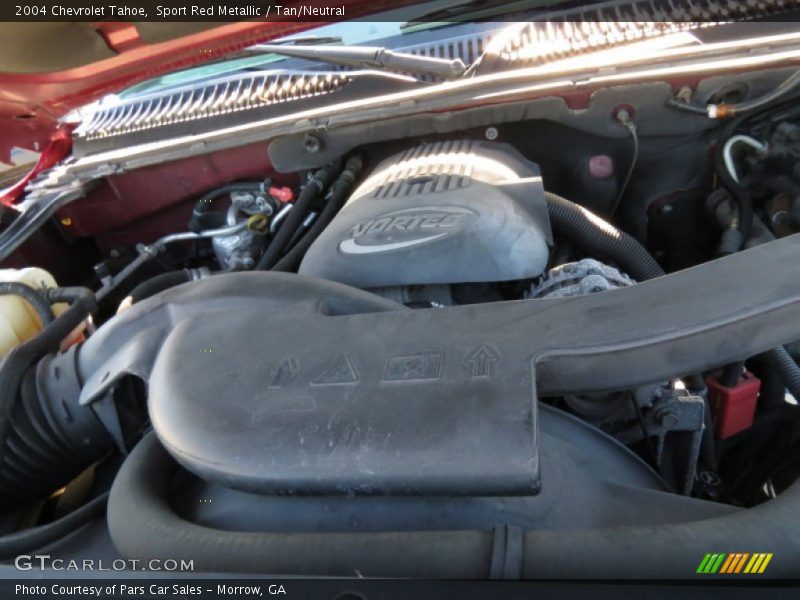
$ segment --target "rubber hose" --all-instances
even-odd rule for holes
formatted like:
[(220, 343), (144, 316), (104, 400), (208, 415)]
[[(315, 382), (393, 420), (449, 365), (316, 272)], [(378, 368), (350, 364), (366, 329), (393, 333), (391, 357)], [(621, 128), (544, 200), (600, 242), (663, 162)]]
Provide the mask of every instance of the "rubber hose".
[[(48, 353), (58, 350), (60, 342), (64, 339), (85, 319), (97, 308), (94, 295), (90, 290), (82, 288), (55, 288), (47, 291), (49, 296), (60, 301), (72, 302), (71, 306), (55, 320), (35, 336), (14, 349), (7, 355), (0, 371), (0, 390), (4, 390), (0, 397), (0, 442), (4, 441), (8, 415), (15, 396), (9, 390), (18, 390), (24, 374), (32, 363)], [(2, 460), (4, 445), (0, 443), (0, 460)]]
[(177, 466), (152, 432), (139, 442), (124, 462), (114, 481), (110, 494), (107, 514), (110, 533), (116, 548), (127, 557), (194, 560), (195, 569), (212, 572), (265, 573), (356, 576), (356, 572), (365, 576), (468, 578), (488, 576), (492, 544), (491, 533), (478, 531), (358, 533), (281, 533), (220, 531), (188, 522), (176, 515), (167, 500), (167, 491)]
[(276, 264), (271, 270), (276, 271), (296, 271), (309, 247), (329, 224), (345, 203), (363, 167), (363, 160), (359, 157), (351, 157), (346, 163), (345, 168), (331, 187), (330, 196), (321, 213), (309, 230), (295, 246), (282, 258)]
[(108, 493), (104, 493), (56, 521), (0, 537), (0, 560), (8, 560), (22, 554), (42, 548), (61, 539), (105, 512), (108, 497)]
[(36, 366), (34, 365), (26, 372), (18, 393), (18, 398), (12, 411), (8, 433), (5, 442), (7, 448), (0, 466), (0, 483), (5, 493), (0, 505), (20, 505), (28, 501), (49, 495), (57, 485), (52, 483), (52, 475), (56, 472), (70, 478), (78, 473), (81, 467), (72, 465), (73, 450), (66, 441), (62, 439), (49, 423), (47, 407), (41, 406), (37, 389)]
[(729, 139), (747, 116), (743, 116), (730, 121), (722, 130), (718, 139), (714, 159), (715, 172), (720, 183), (729, 193), (734, 200), (738, 209), (738, 218), (733, 220), (739, 234), (736, 238), (734, 252), (747, 242), (751, 232), (753, 217), (753, 204), (749, 193), (743, 186), (736, 182), (728, 171), (724, 158), (724, 142)]
[[(493, 535), (490, 531), (462, 531), (335, 533), (233, 532), (216, 530), (186, 521), (174, 513), (167, 499), (168, 486), (178, 466), (151, 432), (135, 447), (118, 472), (110, 493), (107, 515), (112, 542), (124, 556), (145, 560), (167, 558), (193, 560), (197, 570), (213, 572), (268, 573), (287, 575), (350, 576), (440, 578), (487, 578), (491, 571)], [(800, 524), (796, 518), (800, 507), (800, 482), (796, 482), (778, 498), (751, 509), (724, 516), (686, 523), (579, 530), (531, 530), (523, 533), (524, 548), (520, 556), (523, 578), (687, 578), (693, 576), (705, 552), (731, 548), (774, 553), (769, 572), (770, 577), (796, 576), (796, 556), (800, 555)]]
[(768, 359), (777, 370), (784, 384), (794, 398), (800, 401), (800, 368), (789, 353), (784, 347), (780, 346), (771, 350), (766, 353)]
[(256, 265), (256, 270), (270, 270), (276, 265), (298, 227), (300, 226), (312, 202), (317, 199), (328, 186), (334, 176), (337, 169), (337, 165), (331, 164), (317, 171), (311, 179), (302, 189), (291, 211), (290, 211)]
[(738, 383), (743, 371), (745, 365), (745, 361), (738, 361), (736, 362), (725, 365), (719, 378), (719, 382), (722, 386), (730, 388), (735, 387)]
[(150, 297), (160, 292), (175, 286), (191, 281), (193, 276), (186, 270), (179, 270), (164, 273), (148, 279), (134, 287), (128, 295), (132, 304)]
[[(14, 468), (14, 459), (28, 456), (24, 447), (9, 447), (9, 440), (13, 440), (15, 444), (26, 445), (26, 440), (19, 437), (19, 431), (26, 429), (27, 419), (25, 423), (16, 422), (14, 418), (19, 412), (19, 397), (24, 378), (40, 359), (49, 354), (58, 351), (60, 342), (97, 308), (94, 295), (90, 290), (83, 288), (55, 288), (43, 291), (49, 302), (71, 302), (69, 308), (34, 337), (12, 349), (5, 359), (0, 370), (0, 453), (0, 489), (4, 489), (0, 500), (1, 505), (15, 500), (19, 493), (27, 490), (13, 489), (19, 478), (19, 470)], [(54, 477), (62, 477), (64, 473), (57, 471), (48, 473)], [(59, 486), (55, 483), (51, 490)]]
[(52, 322), (55, 317), (50, 303), (46, 298), (43, 293), (28, 285), (18, 282), (0, 282), (0, 295), (14, 295), (19, 297), (31, 305), (36, 312), (43, 326)]
[(210, 209), (215, 199), (225, 194), (229, 194), (233, 192), (240, 192), (257, 191), (261, 188), (262, 182), (233, 182), (214, 189), (202, 195), (195, 204), (189, 224), (190, 231), (198, 231), (207, 228), (203, 222), (203, 219)]
[(664, 275), (663, 269), (637, 240), (583, 207), (551, 192), (545, 191), (545, 197), (552, 226), (577, 247), (590, 254), (598, 254), (614, 261), (629, 275), (639, 281), (650, 279)]
[(523, 568), (523, 578), (575, 578), (598, 579), (631, 578), (687, 579), (693, 576), (706, 553), (724, 551), (730, 548), (747, 548), (751, 552), (774, 553), (767, 572), (770, 578), (797, 577), (796, 557), (800, 555), (800, 525), (796, 516), (800, 508), (800, 480), (776, 498), (755, 507), (724, 516), (689, 522), (647, 526), (631, 526), (607, 529), (552, 531), (527, 531), (524, 536), (525, 562)]

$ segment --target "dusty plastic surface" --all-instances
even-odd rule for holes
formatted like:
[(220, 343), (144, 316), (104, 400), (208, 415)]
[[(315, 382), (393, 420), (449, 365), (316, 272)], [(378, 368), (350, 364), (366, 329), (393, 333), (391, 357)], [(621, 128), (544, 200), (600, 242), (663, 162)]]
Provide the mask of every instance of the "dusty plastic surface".
[[(225, 313), (224, 319), (200, 315), (179, 323), (165, 341), (151, 376), (149, 400), (151, 419), (158, 436), (179, 461), (201, 476), (249, 491), (285, 494), (419, 494), (536, 494), (539, 489), (535, 394), (523, 387), (512, 391), (493, 385), (488, 372), (473, 375), (429, 339), (384, 356), (381, 333), (353, 326), (342, 330), (342, 320), (355, 311), (406, 313), (405, 307), (351, 288), (334, 287), (329, 282), (293, 277), (278, 281), (262, 297), (262, 306), (293, 294), (297, 300), (287, 309), (263, 312), (260, 306)], [(333, 302), (327, 300), (332, 292), (339, 296)]]
[(544, 271), (548, 257), (548, 244), (552, 241), (540, 170), (508, 144), (454, 140), (418, 146), (379, 163), (353, 193), (345, 206), (309, 249), (301, 264), (299, 272), (363, 288), (402, 285), (505, 281), (536, 277)]
[[(628, 389), (694, 371), (711, 369), (798, 339), (800, 233), (690, 269), (624, 288), (582, 297), (501, 302), (436, 309), (409, 310), (384, 298), (328, 281), (285, 273), (233, 273), (184, 284), (137, 304), (105, 324), (80, 348), (81, 405), (100, 400), (121, 378), (133, 375), (149, 383), (149, 410), (156, 433), (167, 450), (185, 467), (206, 480), (248, 491), (315, 494), (389, 494), (514, 495), (535, 492), (539, 482), (536, 397)], [(744, 289), (724, 273), (747, 272), (751, 283)], [(721, 311), (717, 297), (730, 298)], [(548, 477), (543, 465), (542, 487)]]

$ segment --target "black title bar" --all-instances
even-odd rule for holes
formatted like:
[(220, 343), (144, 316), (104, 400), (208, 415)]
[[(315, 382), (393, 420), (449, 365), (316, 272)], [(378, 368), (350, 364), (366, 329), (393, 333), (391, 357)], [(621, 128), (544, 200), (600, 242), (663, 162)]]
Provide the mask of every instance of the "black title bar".
[(193, 2), (162, 0), (98, 0), (91, 2), (75, 2), (71, 0), (11, 0), (0, 5), (0, 21), (140, 21), (144, 22), (237, 21), (247, 20), (266, 21), (333, 21), (347, 19), (352, 11), (348, 10), (347, 2), (321, 2), (312, 0), (306, 3), (256, 0), (197, 0)]
[(751, 20), (797, 20), (797, 3), (781, 0), (627, 0), (542, 2), (534, 0), (510, 3), (506, 0), (483, 0), (473, 3), (459, 2), (450, 7), (443, 3), (411, 0), (49, 0), (3, 0), (0, 4), (0, 21), (37, 22), (57, 21), (208, 22), (260, 21), (311, 22), (351, 20), (390, 22), (443, 22), (485, 20), (536, 20), (660, 22)]

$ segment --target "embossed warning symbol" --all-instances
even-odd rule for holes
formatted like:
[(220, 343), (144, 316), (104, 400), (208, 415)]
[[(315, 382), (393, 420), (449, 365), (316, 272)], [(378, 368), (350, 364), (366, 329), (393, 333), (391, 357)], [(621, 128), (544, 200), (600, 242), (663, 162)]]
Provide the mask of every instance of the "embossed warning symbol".
[(288, 357), (281, 362), (271, 381), (269, 388), (281, 388), (289, 382), (299, 370), (299, 362), (293, 357)]
[(411, 355), (390, 357), (387, 363), (383, 379), (386, 381), (410, 381), (432, 379), (437, 379), (439, 376), (442, 360), (441, 354), (437, 352), (427, 352)]
[(484, 344), (472, 352), (467, 356), (465, 361), (470, 372), (473, 378), (483, 378), (491, 376), (492, 372), (492, 368), (499, 358), (499, 354), (491, 347)]
[(326, 385), (356, 383), (359, 379), (358, 372), (352, 357), (346, 354), (339, 354), (331, 359), (325, 366), (322, 371), (311, 381), (312, 385)]

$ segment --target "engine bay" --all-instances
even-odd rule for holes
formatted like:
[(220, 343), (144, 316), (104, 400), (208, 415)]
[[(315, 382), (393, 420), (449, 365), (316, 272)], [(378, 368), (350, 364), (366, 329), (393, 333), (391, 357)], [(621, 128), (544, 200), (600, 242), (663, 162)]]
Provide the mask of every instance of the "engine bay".
[(690, 112), (699, 94), (660, 81), (601, 89), (579, 110), (559, 98), (536, 99), (528, 111), (488, 106), (427, 127), (411, 120), (279, 137), (81, 180), (81, 198), (64, 204), (5, 260), (8, 269), (46, 268), (56, 279), (30, 292), (6, 282), (5, 294), (24, 294), (41, 321), (39, 331), (7, 349), (0, 370), (3, 401), (0, 460), (4, 534), (25, 533), (24, 523), (46, 523), (74, 493), (84, 501), (84, 541), (51, 538), (53, 555), (78, 556), (93, 544), (112, 556), (194, 558), (208, 572), (399, 577), (687, 577), (695, 570), (697, 551), (774, 552), (773, 574), (797, 575), (797, 480), (800, 473), (800, 278), (800, 126), (795, 67), (706, 77), (696, 85), (708, 103), (748, 108), (720, 123)]

